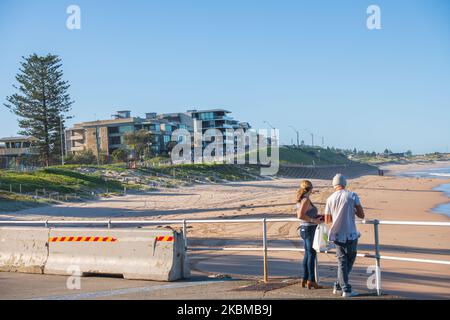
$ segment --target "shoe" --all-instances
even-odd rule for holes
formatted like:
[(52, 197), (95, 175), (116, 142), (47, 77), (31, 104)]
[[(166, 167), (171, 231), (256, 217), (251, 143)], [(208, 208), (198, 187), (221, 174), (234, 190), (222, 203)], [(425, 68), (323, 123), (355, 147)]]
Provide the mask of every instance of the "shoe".
[(339, 284), (340, 283), (334, 283), (333, 290), (333, 294), (338, 295), (336, 294), (342, 295), (342, 289)]
[(317, 282), (307, 281), (307, 288), (310, 289), (312, 288), (317, 289), (322, 289), (323, 287), (318, 285)]
[(344, 292), (342, 293), (342, 297), (347, 298), (355, 297), (359, 295), (357, 292), (353, 291), (349, 292)]
[(305, 288), (307, 284), (307, 280), (302, 280), (301, 284), (302, 288)]

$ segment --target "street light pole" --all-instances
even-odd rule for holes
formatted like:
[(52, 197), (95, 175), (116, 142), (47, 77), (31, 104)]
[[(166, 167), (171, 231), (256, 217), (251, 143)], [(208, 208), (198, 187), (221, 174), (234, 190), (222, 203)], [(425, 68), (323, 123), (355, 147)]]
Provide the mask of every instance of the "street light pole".
[(299, 138), (299, 131), (294, 128), (293, 126), (288, 126), (291, 128), (296, 132), (297, 140), (297, 145), (298, 149), (300, 147)]
[(95, 129), (96, 142), (97, 156), (97, 164), (99, 167), (100, 163), (100, 149), (99, 136), (98, 119), (97, 122)]
[(62, 113), (60, 116), (60, 136), (61, 144), (60, 142), (61, 148), (61, 163), (64, 167), (64, 140), (63, 142), (64, 136), (63, 130), (62, 117)]
[[(275, 127), (274, 127), (267, 121), (262, 121), (271, 127), (271, 129), (276, 130)], [(271, 146), (272, 144), (272, 139), (271, 141)]]

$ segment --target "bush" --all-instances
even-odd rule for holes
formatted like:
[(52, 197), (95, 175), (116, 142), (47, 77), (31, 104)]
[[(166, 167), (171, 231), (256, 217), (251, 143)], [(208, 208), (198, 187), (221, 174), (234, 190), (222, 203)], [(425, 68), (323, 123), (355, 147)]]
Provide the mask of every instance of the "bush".
[(123, 149), (117, 149), (113, 151), (111, 155), (112, 162), (115, 163), (126, 162), (127, 158), (127, 152)]
[(93, 150), (86, 150), (79, 153), (74, 154), (67, 157), (65, 162), (68, 164), (87, 164), (87, 165), (96, 163), (96, 157), (92, 151)]

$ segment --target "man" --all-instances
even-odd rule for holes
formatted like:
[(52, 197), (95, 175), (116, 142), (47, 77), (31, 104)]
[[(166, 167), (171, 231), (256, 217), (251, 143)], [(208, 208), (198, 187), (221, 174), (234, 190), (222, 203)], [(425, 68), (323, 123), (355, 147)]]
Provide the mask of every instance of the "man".
[(346, 179), (343, 175), (337, 174), (333, 179), (332, 183), (335, 191), (327, 200), (325, 210), (325, 223), (333, 223), (329, 232), (329, 241), (333, 241), (336, 246), (336, 255), (338, 259), (338, 266), (337, 281), (334, 285), (333, 293), (337, 294), (342, 292), (342, 297), (350, 297), (358, 295), (352, 291), (349, 281), (349, 276), (356, 258), (357, 252), (357, 244), (360, 234), (357, 230), (355, 220), (355, 215), (364, 220), (364, 212), (359, 198), (356, 194), (345, 189), (347, 184)]

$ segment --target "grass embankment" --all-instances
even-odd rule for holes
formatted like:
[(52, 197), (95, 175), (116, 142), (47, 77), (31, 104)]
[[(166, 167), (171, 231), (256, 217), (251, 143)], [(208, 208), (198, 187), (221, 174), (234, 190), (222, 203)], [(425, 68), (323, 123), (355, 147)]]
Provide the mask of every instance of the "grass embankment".
[(52, 167), (29, 173), (8, 171), (0, 171), (0, 190), (10, 191), (11, 186), (13, 192), (19, 192), (21, 187), (21, 193), (33, 193), (37, 190), (42, 192), (44, 189), (49, 192), (57, 192), (61, 194), (76, 194), (82, 196), (86, 196), (98, 190), (103, 190), (107, 188), (112, 191), (118, 191), (122, 189), (122, 184), (117, 181), (106, 180), (99, 175), (95, 174), (84, 174), (69, 168)]
[(20, 210), (32, 207), (36, 207), (50, 203), (47, 199), (36, 199), (29, 195), (19, 194), (2, 191), (0, 189), (0, 212), (8, 212)]
[(320, 165), (333, 165), (348, 164), (352, 162), (343, 154), (334, 152), (328, 149), (320, 148), (305, 147), (295, 148), (291, 148), (281, 147), (279, 151), (280, 155), (280, 164), (294, 164), (313, 165), (311, 164)]
[[(317, 147), (302, 146), (298, 148), (296, 147), (282, 147), (278, 148), (280, 164), (284, 164), (287, 165), (291, 164), (300, 165), (336, 165), (347, 164), (352, 163), (344, 154), (338, 153), (331, 150)], [(268, 148), (268, 154), (271, 158), (271, 148)], [(247, 162), (249, 159), (249, 155), (247, 152), (246, 156)], [(260, 159), (258, 153), (258, 161)]]
[(142, 169), (151, 174), (163, 174), (181, 180), (212, 182), (239, 181), (254, 180), (258, 175), (258, 171), (249, 167), (223, 164), (182, 164), (178, 165), (169, 165), (154, 167), (147, 169)]
[[(167, 165), (154, 166), (146, 168), (128, 169), (125, 164), (115, 164), (111, 165), (76, 165), (56, 166), (28, 173), (0, 170), (0, 211), (14, 211), (51, 202), (49, 194), (58, 193), (58, 199), (64, 199), (64, 195), (75, 195), (82, 198), (91, 198), (95, 196), (103, 196), (122, 193), (125, 186), (128, 192), (132, 190), (149, 191), (159, 187), (175, 187), (197, 183), (210, 183), (231, 181), (254, 180), (258, 178), (258, 171), (253, 168), (220, 164), (201, 164)], [(37, 193), (41, 197), (34, 197)]]

